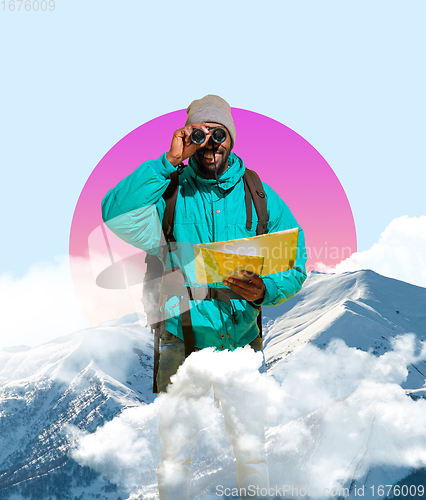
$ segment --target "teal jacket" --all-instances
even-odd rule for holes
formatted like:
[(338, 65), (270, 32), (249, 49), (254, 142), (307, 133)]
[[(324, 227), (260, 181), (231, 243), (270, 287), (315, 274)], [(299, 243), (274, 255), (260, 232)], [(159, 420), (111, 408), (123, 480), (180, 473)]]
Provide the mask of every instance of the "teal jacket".
[[(187, 286), (206, 286), (196, 282), (193, 244), (230, 240), (256, 235), (257, 216), (253, 205), (253, 222), (251, 230), (246, 229), (246, 212), (243, 176), (245, 169), (243, 161), (232, 152), (228, 158), (229, 165), (219, 178), (220, 191), (215, 180), (204, 178), (198, 175), (195, 161), (190, 158), (188, 166), (179, 176), (179, 192), (175, 208), (174, 233), (178, 248), (172, 255), (172, 261), (166, 262), (166, 267), (179, 267), (185, 271)], [(170, 181), (169, 176), (175, 169), (163, 154), (159, 159), (146, 161), (106, 194), (102, 202), (102, 216), (107, 227), (123, 240), (149, 253), (158, 255), (162, 239), (162, 221), (165, 209), (165, 202), (162, 196)], [(232, 301), (235, 315), (227, 303), (217, 300), (191, 301), (191, 317), (194, 333), (195, 346), (201, 348), (213, 346), (219, 349), (232, 349), (246, 345), (259, 335), (256, 320), (259, 310), (243, 299)], [(267, 289), (261, 306), (272, 306), (280, 304), (294, 295), (300, 290), (306, 277), (305, 263), (306, 259), (305, 242), (303, 230), (299, 229), (297, 260), (292, 270), (261, 276)], [(268, 233), (300, 227), (288, 207), (268, 185), (263, 182), (269, 216)], [(180, 321), (179, 298), (171, 297), (165, 305), (166, 330), (183, 340)], [(227, 288), (222, 282), (208, 286)]]

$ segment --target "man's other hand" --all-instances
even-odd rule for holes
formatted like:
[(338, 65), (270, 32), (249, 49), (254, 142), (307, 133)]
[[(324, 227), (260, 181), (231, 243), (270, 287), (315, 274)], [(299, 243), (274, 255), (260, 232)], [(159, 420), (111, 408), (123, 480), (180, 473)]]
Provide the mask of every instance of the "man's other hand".
[(261, 278), (255, 274), (248, 271), (242, 271), (242, 273), (249, 278), (249, 281), (245, 281), (234, 278), (230, 278), (227, 280), (223, 281), (224, 284), (250, 302), (253, 302), (260, 299), (263, 299), (265, 295), (266, 286)]

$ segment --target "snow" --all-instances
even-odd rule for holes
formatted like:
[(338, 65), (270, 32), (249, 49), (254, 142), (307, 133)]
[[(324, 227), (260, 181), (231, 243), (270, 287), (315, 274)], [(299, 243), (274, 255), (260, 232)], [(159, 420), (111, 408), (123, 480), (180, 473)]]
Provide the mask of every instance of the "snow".
[[(263, 387), (267, 417), (267, 448), (271, 487), (317, 488), (320, 497), (324, 488), (345, 487), (353, 497), (356, 489), (365, 486), (365, 498), (372, 498), (371, 486), (394, 484), (415, 469), (426, 465), (426, 347), (426, 289), (381, 276), (371, 271), (334, 274), (311, 273), (301, 292), (280, 307), (264, 308), (264, 333), (267, 374), (257, 372), (261, 356), (250, 349), (219, 353), (206, 349), (190, 356), (176, 376), (174, 386), (188, 389), (190, 380), (217, 383), (239, 379), (242, 386), (252, 388), (254, 409), (260, 397), (256, 387)], [(54, 462), (62, 456), (70, 458), (75, 477), (83, 470), (91, 470), (102, 475), (90, 479), (88, 486), (71, 486), (72, 497), (102, 491), (103, 498), (158, 498), (156, 469), (160, 461), (161, 440), (158, 435), (158, 401), (151, 392), (153, 339), (140, 315), (130, 315), (61, 338), (30, 350), (0, 351), (0, 422), (3, 426), (0, 435), (0, 484), (16, 484), (19, 478), (36, 476), (34, 466), (52, 470)], [(215, 407), (212, 392), (200, 411), (201, 426), (193, 458), (191, 498), (217, 498), (216, 486), (236, 488), (235, 461), (220, 408)], [(237, 412), (244, 402), (235, 397)], [(17, 460), (24, 466), (13, 472)], [(73, 460), (89, 468), (80, 470)], [(107, 486), (106, 480), (118, 486)], [(192, 427), (191, 418), (185, 424)]]
[[(326, 274), (311, 272), (301, 292), (284, 304), (280, 311), (276, 312), (271, 308), (264, 308), (264, 316), (274, 319), (265, 329), (265, 356), (267, 365), (270, 369), (274, 364), (292, 354), (309, 342), (324, 348), (334, 338), (340, 338), (349, 346), (366, 351), (371, 350), (376, 354), (382, 354), (391, 349), (391, 343), (395, 336), (411, 332), (421, 341), (426, 340), (426, 289), (379, 275), (368, 270), (354, 272), (339, 274)], [(406, 386), (415, 389), (422, 387), (426, 376), (426, 362), (421, 361), (410, 366)]]

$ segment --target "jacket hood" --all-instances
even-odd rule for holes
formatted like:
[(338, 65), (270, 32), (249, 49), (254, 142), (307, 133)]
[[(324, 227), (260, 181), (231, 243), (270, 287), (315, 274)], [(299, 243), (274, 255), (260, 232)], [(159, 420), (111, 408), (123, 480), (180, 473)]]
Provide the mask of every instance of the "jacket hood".
[[(219, 185), (228, 189), (234, 186), (241, 178), (244, 174), (245, 168), (243, 160), (234, 153), (232, 151), (228, 158), (228, 167), (218, 178)], [(198, 173), (198, 166), (192, 156), (189, 160), (187, 171), (189, 175), (195, 180), (202, 183), (216, 185), (216, 179), (208, 179), (199, 174)]]

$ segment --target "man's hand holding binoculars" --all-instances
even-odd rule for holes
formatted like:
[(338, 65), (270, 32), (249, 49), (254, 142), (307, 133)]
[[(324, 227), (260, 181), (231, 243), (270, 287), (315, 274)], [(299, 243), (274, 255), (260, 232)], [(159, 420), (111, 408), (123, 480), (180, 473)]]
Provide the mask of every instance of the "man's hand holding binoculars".
[[(181, 164), (185, 160), (193, 155), (200, 147), (205, 146), (205, 142), (209, 140), (211, 133), (208, 127), (207, 123), (194, 123), (177, 130), (174, 132), (169, 152), (166, 155), (167, 160), (175, 167)], [(194, 143), (191, 138), (191, 134), (196, 129), (201, 129), (206, 134), (206, 140), (199, 144)]]
[[(211, 124), (203, 122), (188, 125), (181, 129), (176, 130), (174, 133), (170, 150), (166, 155), (167, 159), (172, 165), (177, 166), (181, 164), (186, 159), (194, 154), (198, 149), (202, 147), (208, 150), (214, 147), (215, 151), (221, 146), (226, 146), (226, 141), (228, 137), (228, 133), (224, 127), (218, 124)], [(230, 139), (228, 139), (228, 152), (224, 160), (226, 160), (230, 150)], [(222, 152), (227, 150), (221, 148)]]

